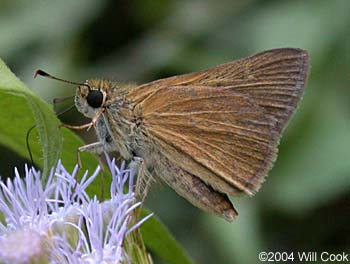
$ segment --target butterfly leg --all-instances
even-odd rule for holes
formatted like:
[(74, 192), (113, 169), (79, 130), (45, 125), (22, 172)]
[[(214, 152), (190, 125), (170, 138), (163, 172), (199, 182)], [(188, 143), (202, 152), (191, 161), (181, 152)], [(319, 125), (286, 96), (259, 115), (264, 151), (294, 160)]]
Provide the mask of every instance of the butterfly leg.
[[(99, 112), (98, 111), (94, 117), (91, 122), (83, 125), (77, 125), (61, 124), (60, 127), (64, 127), (70, 129), (76, 130), (80, 130), (87, 129), (87, 131), (93, 127), (95, 127), (97, 121), (104, 112), (105, 110), (105, 108), (102, 108)], [(94, 144), (93, 142), (92, 144)], [(91, 145), (90, 143), (89, 145)], [(88, 146), (87, 144), (86, 146)]]
[[(137, 174), (137, 180), (135, 190), (136, 197), (141, 200), (142, 204), (144, 204), (148, 194), (149, 189), (151, 185), (154, 180), (152, 176), (147, 169), (144, 159), (140, 157), (134, 156), (131, 161), (129, 166), (131, 170), (134, 175)], [(137, 209), (138, 210), (136, 214), (135, 219), (141, 219), (142, 206)]]
[[(77, 150), (77, 159), (78, 169), (76, 175), (79, 176), (82, 165), (81, 158), (81, 152), (86, 151), (93, 153), (98, 155), (99, 159), (98, 158), (100, 166), (103, 170), (103, 168), (101, 160), (101, 156), (100, 156), (103, 152), (103, 144), (100, 142), (96, 142), (94, 143), (89, 144), (79, 147)], [(77, 180), (73, 188), (72, 195), (72, 197), (74, 193), (77, 186)], [(102, 180), (101, 178), (101, 185), (104, 185), (104, 175)], [(104, 186), (101, 186), (101, 191), (103, 190)], [(100, 194), (103, 195), (103, 194), (104, 193)]]
[(145, 164), (143, 158), (139, 157), (133, 157), (133, 158), (130, 164), (130, 168), (133, 172), (134, 174), (136, 173), (138, 177), (137, 179), (136, 188), (136, 195), (140, 197), (143, 202), (146, 199), (150, 186), (154, 180), (153, 179), (151, 175), (148, 171)]
[(94, 154), (100, 155), (102, 154), (104, 150), (103, 143), (99, 142), (96, 142), (82, 146), (78, 148), (77, 155), (78, 167), (81, 168), (81, 158), (80, 156), (81, 152), (87, 151)]

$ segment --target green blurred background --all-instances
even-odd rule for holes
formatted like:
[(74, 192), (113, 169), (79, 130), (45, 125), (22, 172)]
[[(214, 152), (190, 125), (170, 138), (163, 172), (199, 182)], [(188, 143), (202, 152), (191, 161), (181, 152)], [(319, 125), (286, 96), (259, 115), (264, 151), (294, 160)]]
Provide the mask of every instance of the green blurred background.
[[(197, 263), (258, 263), (258, 253), (262, 251), (279, 251), (294, 252), (307, 251), (350, 252), (350, 14), (350, 0), (320, 1), (260, 1), (256, 0), (242, 1), (207, 0), (187, 1), (134, 0), (122, 1), (102, 0), (20, 1), (0, 0), (0, 56), (20, 78), (49, 103), (53, 98), (72, 95), (75, 87), (49, 80), (31, 78), (33, 73), (38, 67), (71, 81), (81, 81), (93, 77), (107, 77), (119, 81), (146, 82), (162, 77), (199, 70), (268, 49), (282, 47), (299, 47), (309, 51), (311, 58), (311, 71), (305, 95), (297, 113), (290, 123), (282, 138), (278, 160), (259, 193), (252, 198), (245, 197), (233, 198), (234, 203), (240, 214), (237, 220), (230, 224), (220, 219), (197, 210), (164, 185), (153, 188), (147, 205), (162, 219)], [(14, 165), (21, 167), (24, 160), (0, 146), (0, 174), (12, 173)], [(62, 116), (62, 121), (68, 123), (85, 123), (84, 119), (74, 110)], [(88, 142), (93, 141), (93, 134), (84, 134)], [(70, 105), (72, 101), (58, 109), (62, 109)], [(155, 258), (155, 264), (163, 262)]]

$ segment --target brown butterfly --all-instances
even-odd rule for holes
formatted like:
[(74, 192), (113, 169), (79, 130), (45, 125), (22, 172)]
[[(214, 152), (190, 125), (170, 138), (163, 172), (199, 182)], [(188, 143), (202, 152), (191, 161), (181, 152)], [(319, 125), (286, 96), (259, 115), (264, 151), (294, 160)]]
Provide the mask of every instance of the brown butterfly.
[[(263, 52), (247, 58), (227, 63), (202, 71), (163, 79), (142, 85), (122, 85), (107, 80), (91, 79), (79, 85), (76, 91), (75, 103), (78, 110), (86, 116), (92, 119), (92, 122), (83, 126), (66, 126), (75, 129), (80, 129), (94, 126), (98, 137), (98, 142), (81, 147), (78, 151), (90, 151), (96, 153), (118, 151), (124, 159), (129, 160), (137, 156), (143, 160), (147, 173), (164, 181), (180, 195), (199, 208), (222, 217), (229, 221), (234, 219), (237, 213), (227, 195), (234, 196), (241, 193), (252, 195), (257, 192), (276, 158), (278, 145), (281, 134), (303, 94), (309, 66), (308, 53), (300, 49), (282, 48)], [(58, 79), (40, 70), (36, 74)]]

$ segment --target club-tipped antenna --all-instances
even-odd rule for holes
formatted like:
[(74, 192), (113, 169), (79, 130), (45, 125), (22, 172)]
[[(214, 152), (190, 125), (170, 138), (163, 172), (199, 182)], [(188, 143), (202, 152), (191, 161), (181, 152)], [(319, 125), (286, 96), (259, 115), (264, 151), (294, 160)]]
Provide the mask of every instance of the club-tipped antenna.
[(87, 86), (90, 90), (90, 86), (88, 84), (84, 83), (79, 83), (70, 81), (56, 77), (40, 69), (39, 69), (37, 70), (36, 70), (33, 77), (35, 78), (39, 75), (40, 76), (52, 79), (63, 82), (74, 85), (85, 86)]

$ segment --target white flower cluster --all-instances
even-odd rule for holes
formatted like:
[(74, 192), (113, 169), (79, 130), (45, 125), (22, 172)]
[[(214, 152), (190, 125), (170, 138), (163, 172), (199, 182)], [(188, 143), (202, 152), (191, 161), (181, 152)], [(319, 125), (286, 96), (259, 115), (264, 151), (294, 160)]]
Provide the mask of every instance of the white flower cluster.
[(110, 190), (111, 199), (101, 203), (96, 197), (90, 198), (86, 191), (87, 187), (92, 183), (100, 171), (99, 166), (89, 178), (87, 171), (78, 183), (75, 178), (77, 171), (77, 166), (72, 174), (68, 173), (60, 162), (51, 173), (47, 183), (43, 186), (40, 173), (33, 168), (25, 167), (25, 176), (23, 180), (15, 168), (15, 179), (4, 182), (0, 181), (0, 263), (102, 263), (106, 264), (113, 263), (128, 262), (128, 257), (123, 248), (123, 241), (128, 234), (138, 227), (152, 215), (147, 216), (132, 226), (130, 222), (134, 210), (142, 204), (135, 199), (133, 173), (123, 165), (119, 169), (115, 164), (115, 159), (111, 161), (106, 154), (107, 162), (113, 178)]

